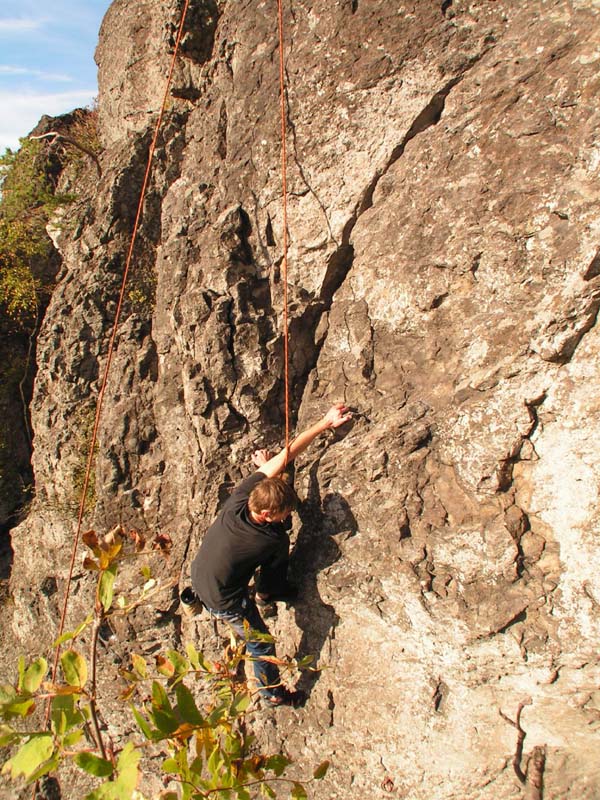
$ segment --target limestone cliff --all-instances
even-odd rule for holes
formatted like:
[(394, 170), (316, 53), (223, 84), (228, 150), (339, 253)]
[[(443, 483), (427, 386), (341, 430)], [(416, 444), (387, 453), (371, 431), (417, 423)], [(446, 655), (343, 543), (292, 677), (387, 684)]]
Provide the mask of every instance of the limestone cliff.
[[(254, 715), (261, 741), (286, 748), (307, 769), (329, 756), (333, 766), (315, 799), (487, 800), (524, 796), (511, 765), (518, 734), (501, 714), (513, 718), (521, 701), (526, 753), (546, 745), (545, 800), (599, 798), (600, 644), (598, 554), (598, 309), (600, 305), (600, 8), (590, 0), (395, 2), (387, 0), (295, 0), (284, 3), (290, 164), (289, 202), (292, 413), (300, 428), (340, 399), (357, 410), (351, 429), (313, 447), (298, 465), (296, 481), (303, 502), (295, 527), (294, 576), (303, 590), (298, 605), (280, 609), (273, 627), (283, 653), (314, 653), (324, 670), (300, 681), (310, 693), (305, 707)], [(108, 390), (95, 474), (96, 507), (88, 522), (102, 528), (119, 521), (146, 531), (170, 533), (175, 547), (163, 575), (184, 578), (203, 533), (230, 485), (248, 471), (254, 447), (280, 445), (283, 425), (281, 248), (282, 234), (276, 7), (274, 0), (193, 0), (154, 169)], [(27, 520), (13, 533), (12, 620), (19, 646), (34, 650), (42, 630), (52, 637), (68, 560), (75, 476), (81, 464), (154, 121), (160, 104), (181, 3), (176, 0), (115, 0), (103, 21), (98, 49), (102, 178), (90, 167), (88, 187), (56, 239), (64, 265), (38, 341), (38, 373), (32, 406), (37, 499)], [(205, 622), (179, 623), (175, 592), (156, 613), (143, 612), (109, 646), (115, 663), (132, 651), (151, 652), (156, 641), (196, 639), (207, 649), (215, 646)], [(74, 619), (86, 607), (86, 578), (80, 576), (71, 611)]]

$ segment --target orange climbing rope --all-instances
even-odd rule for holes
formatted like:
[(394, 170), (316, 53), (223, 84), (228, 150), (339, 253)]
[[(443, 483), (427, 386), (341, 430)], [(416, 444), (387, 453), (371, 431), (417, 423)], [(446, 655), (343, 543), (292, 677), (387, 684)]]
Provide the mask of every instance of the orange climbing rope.
[[(105, 394), (113, 356), (120, 317), (124, 300), (127, 282), (142, 214), (145, 197), (151, 171), (152, 162), (169, 95), (169, 91), (182, 36), (190, 0), (185, 0), (181, 16), (176, 40), (162, 103), (151, 144), (123, 275), (120, 293), (108, 349), (106, 362), (96, 405), (96, 411), (80, 502), (75, 536), (73, 544), (57, 639), (63, 635), (77, 550), (78, 548), (85, 509), (85, 500), (89, 485)], [(283, 49), (284, 40), (282, 0), (278, 0), (278, 18), (280, 63), (279, 67), (282, 152), (281, 164), (282, 168), (283, 200), (283, 259), (282, 266), (283, 300), (284, 375), (285, 405), (285, 440), (286, 454), (289, 449), (290, 432), (289, 407), (288, 289), (287, 238), (287, 163), (286, 140), (286, 95)], [(52, 682), (55, 683), (61, 649), (60, 643), (56, 646), (52, 672)], [(50, 699), (46, 709), (46, 724), (48, 724), (51, 710)]]
[[(76, 531), (72, 552), (59, 628), (58, 639), (62, 636), (64, 628), (76, 555), (80, 537), (85, 507), (85, 500), (89, 484), (103, 403), (112, 361), (119, 321), (125, 295), (127, 281), (142, 213), (143, 206), (150, 175), (153, 158), (159, 133), (167, 103), (174, 70), (190, 0), (185, 0), (162, 103), (149, 151), (146, 169), (140, 193), (137, 211), (125, 265), (119, 297), (102, 380), (97, 401), (95, 419), (80, 502)], [(55, 683), (61, 648), (59, 643), (56, 648), (52, 672), (52, 683)], [(48, 724), (51, 708), (49, 699), (46, 711), (46, 725)]]
[(288, 272), (287, 253), (288, 245), (287, 232), (288, 228), (287, 221), (287, 163), (286, 140), (286, 93), (283, 49), (284, 45), (283, 18), (282, 0), (278, 0), (279, 61), (280, 103), (281, 125), (281, 156), (283, 207), (283, 257), (281, 274), (283, 285), (283, 334), (284, 356), (284, 391), (285, 413), (285, 441), (286, 463), (288, 458), (290, 440), (289, 385), (289, 344), (288, 321)]

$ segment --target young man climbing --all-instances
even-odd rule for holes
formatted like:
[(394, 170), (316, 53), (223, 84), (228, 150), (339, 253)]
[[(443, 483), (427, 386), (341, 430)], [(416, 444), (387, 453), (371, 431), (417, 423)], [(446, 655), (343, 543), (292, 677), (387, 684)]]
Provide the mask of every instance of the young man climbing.
[[(268, 457), (265, 451), (256, 451), (254, 459), (259, 469), (237, 485), (205, 535), (191, 568), (193, 590), (212, 615), (227, 622), (238, 636), (246, 642), (247, 651), (251, 657), (262, 697), (271, 705), (293, 704), (300, 699), (297, 694), (282, 687), (278, 666), (263, 658), (276, 655), (273, 643), (252, 635), (252, 631), (269, 634), (257, 606), (278, 600), (292, 600), (296, 590), (287, 581), (289, 541), (283, 522), (295, 507), (296, 499), (294, 490), (281, 476), (286, 466), (304, 451), (325, 430), (339, 427), (352, 418), (344, 404), (338, 402), (316, 423), (296, 437), (290, 444), (287, 453), (285, 448), (273, 457)], [(248, 588), (255, 571), (260, 568), (256, 583), (256, 602), (249, 594)]]

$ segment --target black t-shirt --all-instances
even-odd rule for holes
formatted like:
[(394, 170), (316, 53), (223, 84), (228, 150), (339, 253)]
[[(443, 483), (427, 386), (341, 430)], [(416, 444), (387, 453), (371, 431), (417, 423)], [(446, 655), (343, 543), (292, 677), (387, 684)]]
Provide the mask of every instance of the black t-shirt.
[(249, 495), (254, 487), (267, 476), (259, 471), (242, 480), (235, 488), (212, 525), (208, 528), (191, 568), (192, 586), (207, 607), (219, 611), (226, 611), (239, 604), (245, 595), (249, 581), (258, 567), (267, 564), (278, 552), (280, 546), (281, 526), (253, 523), (247, 505)]

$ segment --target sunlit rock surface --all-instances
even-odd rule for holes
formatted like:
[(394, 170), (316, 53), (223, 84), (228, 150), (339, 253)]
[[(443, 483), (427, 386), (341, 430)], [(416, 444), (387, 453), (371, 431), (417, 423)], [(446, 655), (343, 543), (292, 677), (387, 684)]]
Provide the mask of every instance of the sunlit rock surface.
[[(283, 655), (314, 653), (323, 671), (297, 677), (309, 694), (305, 707), (252, 715), (262, 746), (289, 751), (305, 774), (326, 757), (333, 761), (328, 777), (310, 790), (320, 800), (404, 797), (413, 800), (498, 800), (524, 796), (512, 766), (518, 731), (510, 724), (523, 702), (524, 769), (533, 746), (545, 746), (544, 799), (599, 798), (600, 711), (598, 517), (600, 383), (596, 318), (600, 302), (600, 78), (600, 10), (595, 2), (397, 2), (285, 2), (289, 177), (289, 270), (292, 416), (300, 428), (340, 399), (357, 411), (352, 425), (315, 445), (297, 465), (296, 484), (303, 502), (296, 520), (293, 576), (303, 589), (299, 603), (271, 621)], [(280, 446), (283, 427), (282, 298), (282, 231), (276, 2), (204, 2), (193, 4), (158, 146), (109, 383), (94, 476), (96, 509), (86, 522), (102, 530), (118, 521), (149, 533), (170, 533), (174, 551), (155, 574), (182, 583), (206, 527), (232, 484), (251, 469), (249, 455), (256, 446)], [(73, 505), (154, 122), (162, 97), (181, 4), (154, 0), (115, 0), (105, 19), (98, 50), (103, 178), (90, 169), (89, 188), (58, 240), (64, 267), (38, 343), (39, 372), (33, 406), (37, 499), (27, 521), (14, 533), (13, 604), (2, 611), (21, 647), (31, 651), (55, 632), (74, 527)], [(217, 647), (207, 621), (180, 622), (173, 588), (116, 632), (104, 670), (108, 686), (121, 658), (194, 638), (211, 653)], [(76, 620), (87, 612), (90, 586), (79, 565), (69, 614)], [(125, 734), (132, 724), (121, 715), (112, 733)], [(139, 581), (135, 568), (122, 575), (123, 587)], [(150, 775), (144, 789), (150, 797), (158, 785)]]

